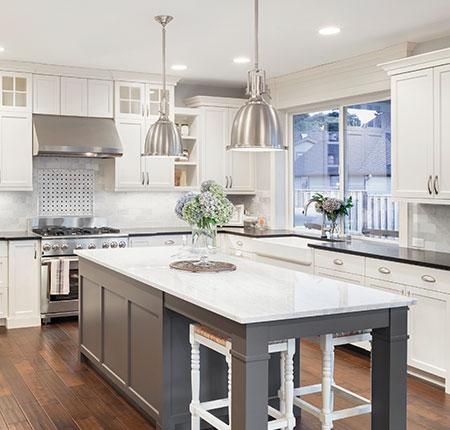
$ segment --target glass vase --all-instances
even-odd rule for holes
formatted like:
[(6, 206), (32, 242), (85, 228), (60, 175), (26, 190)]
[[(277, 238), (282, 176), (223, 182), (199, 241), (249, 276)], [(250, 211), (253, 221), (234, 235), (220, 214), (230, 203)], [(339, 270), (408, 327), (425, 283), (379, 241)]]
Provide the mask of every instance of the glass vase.
[(217, 225), (210, 225), (206, 227), (192, 226), (192, 252), (200, 258), (196, 264), (206, 266), (211, 264), (209, 260), (210, 254), (215, 253), (217, 248)]

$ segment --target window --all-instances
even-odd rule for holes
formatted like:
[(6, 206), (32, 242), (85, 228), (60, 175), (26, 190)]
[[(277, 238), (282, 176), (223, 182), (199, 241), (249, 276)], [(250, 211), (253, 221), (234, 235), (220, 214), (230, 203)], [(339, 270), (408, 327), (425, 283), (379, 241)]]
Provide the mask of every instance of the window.
[[(295, 115), (293, 117), (293, 127), (294, 221), (294, 227), (307, 227), (311, 224), (318, 224), (322, 222), (322, 216), (316, 212), (313, 206), (309, 207), (307, 214), (303, 214), (304, 206), (315, 192), (339, 198), (352, 196), (354, 206), (346, 218), (344, 227), (346, 233), (390, 238), (398, 236), (398, 206), (391, 198), (391, 143), (390, 100), (376, 102), (347, 106), (341, 108)], [(339, 129), (343, 129), (344, 142), (340, 142)], [(344, 165), (339, 164), (343, 155)]]
[(304, 206), (314, 193), (318, 192), (332, 196), (339, 196), (339, 110), (329, 110), (297, 115), (293, 116), (294, 157), (294, 199), (295, 205), (294, 226), (304, 226), (308, 224), (321, 222), (322, 216), (316, 212), (313, 206), (309, 208), (307, 214), (303, 214)]

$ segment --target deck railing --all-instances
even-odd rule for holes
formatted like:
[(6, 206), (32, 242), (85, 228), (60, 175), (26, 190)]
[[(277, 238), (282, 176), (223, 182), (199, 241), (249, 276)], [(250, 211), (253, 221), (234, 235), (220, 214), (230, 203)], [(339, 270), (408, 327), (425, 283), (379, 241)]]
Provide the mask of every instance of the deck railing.
[[(372, 234), (382, 236), (389, 236), (393, 237), (398, 236), (398, 204), (392, 200), (391, 196), (383, 194), (369, 193), (366, 191), (352, 191), (350, 194), (353, 200), (353, 207), (350, 211), (349, 215), (346, 219), (346, 229), (349, 233), (356, 232), (367, 234)], [(311, 199), (312, 195), (316, 193), (321, 193), (328, 196), (339, 198), (339, 190), (312, 190), (300, 189), (295, 191), (295, 210), (296, 216), (301, 216), (302, 211), (306, 202)], [(314, 214), (313, 208), (311, 208), (309, 214)]]

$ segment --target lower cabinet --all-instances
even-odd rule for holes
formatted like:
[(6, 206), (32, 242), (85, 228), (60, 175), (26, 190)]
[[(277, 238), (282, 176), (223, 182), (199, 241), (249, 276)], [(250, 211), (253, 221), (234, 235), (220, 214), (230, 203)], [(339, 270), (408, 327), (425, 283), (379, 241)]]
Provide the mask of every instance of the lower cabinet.
[(90, 359), (103, 374), (137, 403), (143, 410), (156, 419), (160, 418), (162, 399), (162, 349), (163, 299), (160, 291), (142, 287), (138, 282), (123, 279), (105, 269), (80, 261), (81, 286), (80, 291), (80, 334), (81, 352)]
[(10, 241), (8, 245), (8, 295), (9, 309), (7, 321), (7, 328), (13, 328), (39, 326), (41, 324), (40, 311), (40, 271), (39, 242), (35, 240), (19, 240), (15, 241)]

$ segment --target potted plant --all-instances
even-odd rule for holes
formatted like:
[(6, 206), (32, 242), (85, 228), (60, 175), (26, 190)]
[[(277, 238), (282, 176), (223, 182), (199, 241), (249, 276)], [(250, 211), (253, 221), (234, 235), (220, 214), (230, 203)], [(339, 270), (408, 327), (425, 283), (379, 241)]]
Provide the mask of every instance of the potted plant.
[(353, 207), (352, 197), (343, 200), (332, 197), (327, 197), (320, 193), (316, 193), (312, 196), (312, 200), (315, 201), (315, 207), (317, 212), (324, 214), (330, 223), (330, 238), (335, 239), (339, 237), (339, 232), (338, 225), (337, 221), (340, 216), (347, 216), (349, 213), (349, 209)]
[(190, 192), (180, 198), (176, 204), (175, 211), (178, 217), (188, 223), (192, 229), (192, 247), (193, 251), (200, 255), (199, 265), (209, 265), (208, 257), (209, 253), (216, 248), (217, 226), (225, 224), (229, 222), (233, 213), (234, 206), (227, 198), (223, 187), (212, 180), (202, 182), (200, 192)]

